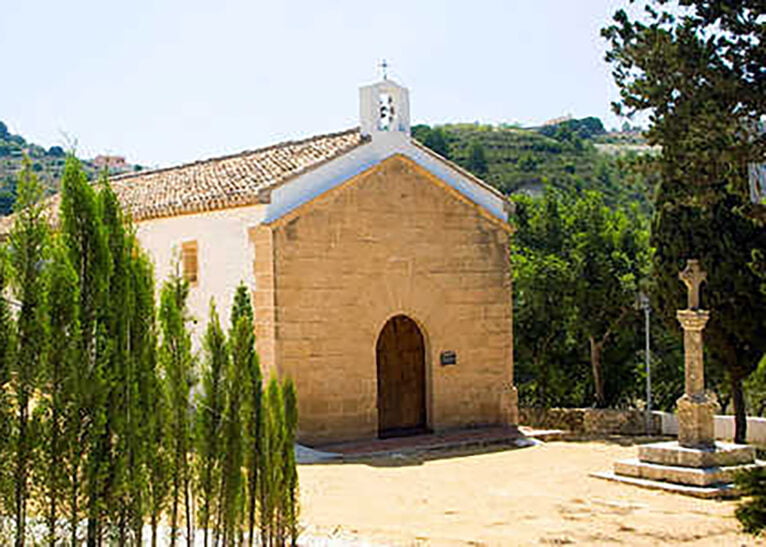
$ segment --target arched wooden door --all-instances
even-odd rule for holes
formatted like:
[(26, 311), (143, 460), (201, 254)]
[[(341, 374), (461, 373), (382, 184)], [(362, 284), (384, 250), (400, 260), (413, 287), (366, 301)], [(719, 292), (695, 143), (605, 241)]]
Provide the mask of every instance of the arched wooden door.
[(380, 438), (420, 433), (427, 429), (426, 405), (425, 351), (423, 335), (415, 322), (405, 315), (399, 315), (390, 319), (383, 328), (378, 339), (376, 349), (377, 370), (379, 434)]

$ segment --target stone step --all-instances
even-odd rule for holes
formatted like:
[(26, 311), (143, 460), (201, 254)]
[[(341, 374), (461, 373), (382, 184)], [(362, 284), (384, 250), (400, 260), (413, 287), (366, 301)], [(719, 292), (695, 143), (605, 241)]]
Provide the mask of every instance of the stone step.
[(659, 481), (630, 477), (622, 475), (618, 475), (610, 471), (608, 472), (600, 472), (590, 474), (594, 477), (636, 486), (644, 488), (658, 490), (706, 499), (729, 499), (736, 498), (740, 495), (735, 488), (730, 484), (702, 487), (677, 484), (663, 481)]
[(704, 468), (721, 467), (751, 464), (757, 460), (754, 446), (730, 443), (716, 442), (714, 448), (690, 448), (681, 446), (675, 441), (656, 443), (639, 446), (639, 461), (661, 465), (695, 468)]
[(736, 474), (741, 471), (745, 471), (764, 464), (764, 462), (758, 462), (747, 464), (722, 467), (717, 466), (704, 468), (675, 466), (643, 462), (636, 458), (614, 462), (614, 471), (616, 475), (693, 486), (704, 487), (732, 483)]

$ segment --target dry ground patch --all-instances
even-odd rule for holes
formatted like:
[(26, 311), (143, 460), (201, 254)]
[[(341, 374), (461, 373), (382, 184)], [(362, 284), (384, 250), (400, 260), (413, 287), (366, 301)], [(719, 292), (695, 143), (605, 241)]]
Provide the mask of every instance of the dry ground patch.
[(609, 469), (615, 459), (635, 456), (636, 447), (605, 441), (554, 442), (528, 448), (468, 454), (449, 452), (421, 457), (391, 457), (352, 463), (336, 463), (300, 466), (302, 517), (308, 537), (335, 537), (362, 543), (394, 545), (459, 545), (592, 544), (659, 545), (671, 543), (736, 546), (757, 544), (753, 539), (741, 533), (732, 513), (736, 502), (702, 500), (590, 478), (589, 473)]

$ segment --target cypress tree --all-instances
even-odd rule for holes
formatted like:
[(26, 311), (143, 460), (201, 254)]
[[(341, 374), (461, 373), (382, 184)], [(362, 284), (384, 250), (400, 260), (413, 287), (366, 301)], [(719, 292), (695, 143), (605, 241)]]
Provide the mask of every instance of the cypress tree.
[(224, 424), (221, 493), (221, 507), (223, 535), (223, 543), (227, 545), (236, 543), (242, 525), (242, 497), (244, 493), (242, 469), (244, 460), (243, 429), (242, 417), (244, 408), (248, 361), (252, 356), (252, 346), (249, 334), (252, 330), (252, 322), (243, 314), (233, 330), (230, 341), (232, 358), (226, 370), (226, 407), (224, 417)]
[(72, 399), (71, 385), (72, 373), (78, 362), (79, 326), (79, 282), (68, 256), (67, 250), (60, 238), (54, 238), (51, 255), (48, 289), (50, 330), (53, 334), (51, 338), (43, 388), (44, 397), (43, 403), (46, 408), (46, 419), (44, 425), (45, 441), (42, 460), (46, 489), (46, 517), (49, 543), (52, 547), (60, 541), (57, 524), (67, 503), (67, 488), (68, 474), (65, 468), (72, 460), (72, 448), (78, 440), (71, 435), (73, 424), (77, 417), (71, 415)]
[(133, 529), (133, 539), (136, 545), (143, 545), (142, 533), (145, 516), (151, 508), (150, 474), (153, 461), (162, 449), (154, 439), (151, 425), (153, 416), (161, 411), (162, 403), (161, 397), (156, 396), (156, 387), (159, 380), (157, 367), (154, 276), (151, 262), (148, 256), (139, 249), (134, 235), (131, 239), (131, 275), (133, 291), (133, 319), (128, 340), (132, 366), (133, 388), (130, 392), (129, 421), (131, 429), (128, 486), (126, 490), (128, 498), (128, 518)]
[[(225, 385), (225, 374), (227, 373), (229, 358), (226, 341), (214, 303), (211, 298), (209, 318), (203, 342), (205, 353), (202, 375), (202, 390), (197, 399), (196, 426), (197, 480), (200, 502), (198, 519), (203, 531), (203, 545), (208, 546), (209, 528), (211, 517), (216, 514), (217, 503), (220, 499), (219, 490), (221, 470), (222, 440), (222, 421), (224, 409)], [(216, 544), (218, 536), (218, 526), (215, 531)]]
[(147, 457), (148, 489), (148, 509), (151, 533), (150, 543), (152, 547), (158, 547), (157, 532), (160, 519), (166, 508), (171, 488), (172, 462), (172, 438), (170, 428), (170, 400), (167, 380), (158, 374), (149, 376), (147, 395), (147, 403), (151, 400), (151, 406), (147, 405), (147, 409), (152, 408), (147, 417), (147, 437), (149, 445)]
[(186, 325), (187, 318), (186, 301), (188, 294), (188, 284), (176, 271), (172, 277), (162, 285), (160, 297), (159, 321), (161, 330), (160, 361), (164, 370), (168, 396), (168, 421), (171, 449), (170, 477), (171, 481), (170, 501), (171, 505), (170, 523), (171, 533), (171, 546), (176, 545), (179, 528), (179, 508), (183, 495), (187, 518), (187, 542), (192, 543), (191, 530), (193, 524), (189, 517), (191, 510), (189, 496), (189, 405), (190, 389), (193, 382), (192, 369), (191, 340)]
[(259, 516), (261, 532), (261, 541), (264, 546), (277, 544), (280, 535), (280, 516), (279, 511), (282, 492), (284, 466), (282, 462), (284, 454), (285, 431), (284, 426), (284, 406), (281, 388), (276, 378), (270, 378), (263, 398), (262, 423), (262, 449), (259, 460), (260, 465), (259, 474)]
[(286, 529), (285, 532), (293, 546), (297, 545), (299, 504), (298, 491), (298, 478), (294, 448), (297, 430), (298, 417), (297, 398), (294, 382), (289, 378), (283, 383), (284, 419), (284, 433), (285, 437), (282, 460), (283, 470), (283, 494), (282, 499), (283, 505), (282, 514)]
[(9, 283), (8, 275), (9, 271), (6, 249), (5, 245), (0, 245), (0, 509), (4, 515), (10, 514), (12, 503), (11, 487), (12, 477), (11, 408), (8, 396), (9, 390), (11, 364), (14, 358), (15, 343), (14, 338), (14, 322), (10, 310), (10, 303), (5, 297)]
[(249, 546), (252, 546), (255, 538), (255, 526), (259, 456), (261, 452), (261, 417), (262, 395), (262, 378), (259, 357), (255, 349), (255, 339), (252, 307), (248, 289), (244, 284), (240, 284), (236, 291), (231, 315), (232, 331), (232, 338), (240, 318), (244, 318), (249, 328), (242, 328), (239, 332), (242, 338), (237, 345), (244, 352), (240, 358), (245, 367), (246, 374), (245, 391), (245, 400), (243, 406), (244, 461), (247, 472), (246, 513), (247, 522), (246, 526)]
[(98, 540), (102, 507), (101, 498), (103, 494), (105, 450), (106, 446), (104, 435), (106, 418), (104, 408), (106, 394), (104, 372), (107, 350), (104, 313), (110, 267), (109, 247), (101, 221), (96, 193), (89, 183), (79, 161), (71, 153), (67, 158), (62, 176), (60, 214), (62, 235), (69, 251), (69, 258), (80, 282), (80, 365), (74, 372), (72, 392), (74, 399), (75, 426), (76, 450), (69, 470), (71, 542), (73, 546), (78, 545), (77, 528), (84, 479), (88, 500), (88, 545), (95, 545)]
[[(125, 544), (131, 530), (135, 531), (136, 520), (141, 520), (140, 499), (141, 467), (139, 463), (141, 449), (138, 419), (139, 367), (144, 340), (136, 337), (134, 331), (144, 332), (148, 317), (138, 317), (136, 285), (134, 275), (134, 262), (140, 260), (131, 226), (123, 214), (118, 200), (104, 173), (99, 194), (99, 208), (111, 259), (107, 289), (108, 296), (104, 310), (106, 335), (109, 342), (104, 378), (107, 395), (104, 408), (105, 426), (102, 437), (103, 441), (104, 467), (106, 478), (102, 498), (112, 529), (116, 532), (118, 543)], [(151, 308), (142, 310), (143, 314), (151, 313)]]
[(12, 293), (21, 306), (17, 321), (17, 347), (13, 370), (15, 379), (16, 417), (14, 425), (14, 504), (15, 542), (19, 547), (25, 544), (27, 505), (30, 497), (29, 484), (34, 445), (33, 431), (30, 427), (30, 399), (39, 385), (39, 379), (45, 362), (47, 338), (47, 307), (44, 269), (47, 261), (48, 226), (41, 200), (42, 196), (42, 187), (32, 169), (31, 161), (25, 156), (19, 178), (17, 200), (15, 206), (16, 217), (10, 236), (10, 259), (12, 267)]

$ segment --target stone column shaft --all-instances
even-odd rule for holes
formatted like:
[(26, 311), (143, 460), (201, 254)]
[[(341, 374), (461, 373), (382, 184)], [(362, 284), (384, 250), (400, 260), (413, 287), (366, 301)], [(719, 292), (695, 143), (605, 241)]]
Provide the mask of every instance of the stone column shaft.
[(709, 312), (701, 310), (687, 310), (678, 310), (677, 317), (684, 330), (685, 368), (685, 395), (678, 401), (677, 412), (679, 423), (679, 442), (682, 446), (698, 448), (714, 446), (714, 415), (717, 404), (713, 395), (705, 391), (704, 380), (704, 369), (702, 332), (709, 318)]
[(702, 331), (696, 329), (692, 330), (685, 327), (684, 332), (685, 364), (685, 394), (690, 396), (704, 391), (705, 387), (704, 380), (704, 367), (703, 352)]

